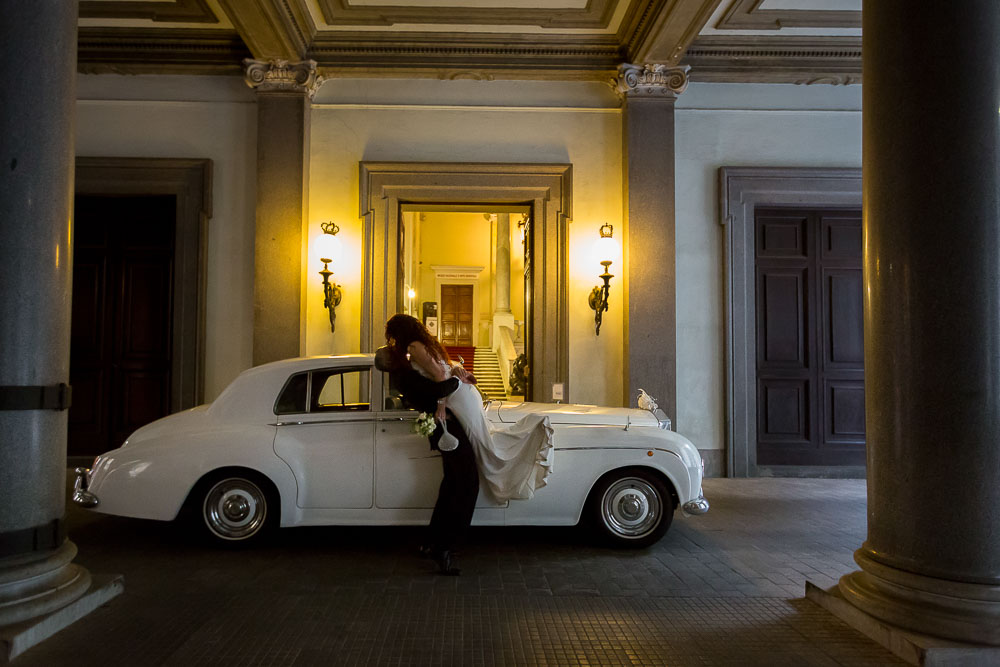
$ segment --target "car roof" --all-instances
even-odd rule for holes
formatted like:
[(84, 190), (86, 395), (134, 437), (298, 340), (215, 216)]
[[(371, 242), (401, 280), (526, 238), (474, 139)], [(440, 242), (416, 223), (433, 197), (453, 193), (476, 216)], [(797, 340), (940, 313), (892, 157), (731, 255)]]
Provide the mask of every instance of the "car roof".
[(245, 370), (227, 387), (211, 405), (210, 410), (215, 417), (227, 420), (231, 419), (242, 420), (273, 416), (273, 406), (279, 392), (291, 375), (316, 369), (355, 366), (374, 367), (374, 353), (341, 355), (324, 355), (286, 359), (268, 363)]

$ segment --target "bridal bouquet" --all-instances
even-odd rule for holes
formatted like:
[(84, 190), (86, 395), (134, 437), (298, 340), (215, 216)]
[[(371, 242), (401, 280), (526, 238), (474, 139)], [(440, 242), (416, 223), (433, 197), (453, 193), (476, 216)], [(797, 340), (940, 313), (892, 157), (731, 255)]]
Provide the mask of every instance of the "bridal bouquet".
[(418, 416), (413, 425), (413, 432), (423, 436), (429, 436), (436, 430), (436, 422), (433, 414), (425, 412), (421, 412)]

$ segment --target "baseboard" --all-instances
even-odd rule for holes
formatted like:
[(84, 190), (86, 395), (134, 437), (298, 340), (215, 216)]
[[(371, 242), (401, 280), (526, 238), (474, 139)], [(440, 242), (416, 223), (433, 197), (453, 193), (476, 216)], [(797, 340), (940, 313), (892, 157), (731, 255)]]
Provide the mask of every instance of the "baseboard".
[(724, 450), (718, 450), (700, 449), (699, 453), (704, 462), (705, 468), (704, 477), (721, 477), (725, 475), (724, 456)]
[(757, 470), (757, 477), (817, 478), (840, 479), (866, 479), (866, 468), (862, 466), (799, 466), (777, 465), (764, 466), (758, 465)]

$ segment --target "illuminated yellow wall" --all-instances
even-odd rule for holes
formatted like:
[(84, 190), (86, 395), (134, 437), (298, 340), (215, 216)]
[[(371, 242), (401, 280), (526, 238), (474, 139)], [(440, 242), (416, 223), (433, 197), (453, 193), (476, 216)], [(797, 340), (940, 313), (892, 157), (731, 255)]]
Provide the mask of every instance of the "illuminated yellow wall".
[[(601, 222), (621, 223), (621, 116), (616, 97), (602, 84), (585, 83), (454, 81), (337, 81), (326, 83), (313, 102), (311, 151), (310, 212), (311, 221), (338, 219), (347, 249), (344, 266), (335, 269), (346, 296), (338, 314), (337, 333), (329, 333), (318, 282), (308, 276), (306, 354), (354, 352), (359, 348), (361, 293), (361, 221), (359, 217), (358, 164), (362, 161), (496, 162), (572, 163), (573, 167), (573, 217), (569, 227), (569, 310), (570, 401), (616, 405), (621, 401), (622, 334), (621, 281), (612, 282), (610, 313), (606, 313), (600, 337), (594, 335), (593, 316), (586, 299), (602, 268), (590, 260), (590, 250)], [(311, 239), (319, 232), (315, 223), (307, 231)], [(319, 268), (309, 266), (307, 276)]]

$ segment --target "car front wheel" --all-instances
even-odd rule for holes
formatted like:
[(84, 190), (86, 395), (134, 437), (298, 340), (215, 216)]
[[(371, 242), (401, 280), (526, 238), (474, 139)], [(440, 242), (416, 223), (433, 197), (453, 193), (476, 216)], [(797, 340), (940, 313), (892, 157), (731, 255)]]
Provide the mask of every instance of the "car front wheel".
[(275, 523), (277, 506), (272, 502), (268, 492), (260, 481), (237, 475), (224, 475), (213, 479), (202, 487), (200, 516), (208, 536), (215, 542), (228, 546), (258, 542)]
[(640, 548), (653, 544), (665, 534), (671, 523), (674, 507), (672, 498), (664, 483), (656, 474), (640, 469), (628, 469), (613, 472), (602, 478), (595, 487), (591, 497), (591, 512), (598, 531), (613, 547)]

